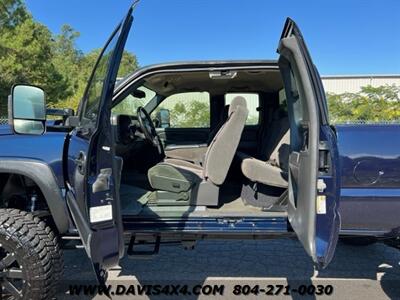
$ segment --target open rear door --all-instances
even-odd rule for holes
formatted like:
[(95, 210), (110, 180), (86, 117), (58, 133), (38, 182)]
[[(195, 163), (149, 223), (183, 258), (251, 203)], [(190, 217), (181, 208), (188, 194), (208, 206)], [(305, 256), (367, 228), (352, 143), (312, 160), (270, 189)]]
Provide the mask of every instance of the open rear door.
[(66, 195), (67, 205), (86, 251), (92, 262), (99, 283), (104, 285), (107, 274), (107, 269), (118, 264), (119, 260), (124, 255), (124, 246), (122, 220), (120, 209), (119, 194), (120, 175), (123, 161), (115, 156), (113, 132), (111, 125), (111, 110), (113, 91), (126, 40), (132, 23), (133, 5), (129, 10), (127, 16), (115, 30), (107, 42), (98, 59), (91, 76), (79, 109), (79, 123), (67, 138), (66, 145), (65, 169), (67, 170), (66, 183), (67, 190)]
[(337, 147), (335, 133), (329, 125), (326, 99), (320, 76), (312, 61), (299, 28), (291, 19), (287, 19), (278, 47), (279, 59), (279, 65), (284, 83), (290, 123), (290, 149), (289, 164), (288, 215), (290, 224), (307, 252), (319, 269), (326, 267), (332, 259), (337, 243), (340, 226), (340, 217), (338, 212), (340, 188)]

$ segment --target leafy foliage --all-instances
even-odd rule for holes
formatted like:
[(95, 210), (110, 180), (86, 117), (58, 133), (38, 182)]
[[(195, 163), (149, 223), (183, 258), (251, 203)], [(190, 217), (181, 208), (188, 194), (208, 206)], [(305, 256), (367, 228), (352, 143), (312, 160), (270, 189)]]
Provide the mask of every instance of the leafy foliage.
[(28, 18), (29, 15), (22, 0), (2, 0), (0, 3), (0, 28), (12, 28), (18, 25)]
[(53, 62), (52, 35), (46, 27), (28, 18), (17, 26), (8, 30), (2, 30), (0, 34), (0, 43), (3, 47), (0, 56), (0, 95), (1, 99), (6, 99), (12, 85), (16, 83), (28, 83), (42, 86), (47, 91), (48, 97), (48, 102), (55, 102), (70, 95), (67, 88), (68, 83), (59, 72)]
[[(7, 115), (7, 97), (13, 84), (20, 83), (28, 83), (40, 86), (46, 91), (48, 107), (72, 108), (76, 109), (84, 91), (92, 70), (100, 53), (101, 49), (96, 49), (86, 54), (77, 48), (76, 41), (80, 34), (68, 25), (62, 26), (60, 34), (56, 35), (52, 34), (48, 28), (34, 20), (26, 8), (22, 0), (0, 0), (0, 115)], [(136, 58), (132, 53), (124, 52), (119, 75), (124, 76), (136, 69), (138, 66)]]
[(206, 128), (210, 126), (210, 118), (209, 111), (210, 109), (208, 104), (200, 101), (193, 100), (188, 103), (184, 103), (180, 102), (175, 104), (171, 111), (171, 126), (178, 128)]
[(360, 92), (356, 93), (330, 94), (327, 95), (331, 123), (355, 122), (366, 121), (364, 122), (396, 121), (400, 121), (400, 87), (393, 85), (388, 85), (375, 87), (369, 86), (362, 87)]
[(170, 112), (170, 125), (174, 128), (205, 128), (210, 127), (210, 105), (209, 94), (206, 92), (186, 92), (172, 95), (163, 101), (159, 109), (168, 109)]

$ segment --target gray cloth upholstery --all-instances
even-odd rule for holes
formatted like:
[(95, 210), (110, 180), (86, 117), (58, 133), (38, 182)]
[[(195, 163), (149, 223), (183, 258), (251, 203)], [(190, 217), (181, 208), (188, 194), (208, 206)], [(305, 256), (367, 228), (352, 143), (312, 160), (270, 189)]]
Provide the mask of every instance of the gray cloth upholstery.
[(290, 134), (289, 129), (280, 140), (276, 146), (273, 150), (268, 161), (271, 164), (280, 168), (287, 173), (288, 169), (288, 163), (290, 151)]
[(241, 164), (241, 168), (244, 175), (253, 182), (257, 182), (272, 186), (280, 187), (285, 188), (288, 186), (287, 177), (287, 172), (283, 171), (279, 166), (274, 165), (270, 162), (266, 162), (256, 159), (252, 157), (248, 157), (243, 159)]
[[(203, 168), (199, 165), (197, 165), (191, 162), (183, 160), (170, 158), (168, 158), (164, 160), (164, 163), (172, 165), (183, 168), (187, 168), (190, 170), (195, 169), (193, 170), (198, 170), (203, 171)], [(202, 171), (201, 174), (202, 176)]]
[(265, 161), (270, 158), (275, 149), (279, 148), (279, 144), (289, 129), (289, 121), (286, 112), (279, 109), (275, 111), (272, 117), (272, 122), (266, 126), (266, 127), (259, 143), (260, 146), (258, 150), (258, 158)]
[(209, 137), (207, 141), (207, 145), (210, 145), (216, 135), (222, 126), (224, 125), (228, 118), (229, 114), (230, 105), (225, 105), (221, 113), (220, 120), (218, 124), (213, 128), (209, 135)]
[(186, 160), (174, 159), (167, 159), (148, 170), (148, 177), (150, 184), (154, 189), (179, 193), (179, 192), (186, 191), (203, 180), (209, 181), (215, 185), (221, 185), (224, 181), (226, 177), (239, 143), (241, 136), (248, 114), (246, 102), (243, 97), (235, 97), (230, 106), (228, 118), (226, 122), (220, 129), (209, 146), (206, 153), (203, 166), (197, 165)]
[(182, 192), (186, 192), (190, 190), (194, 185), (202, 180), (203, 170), (195, 165), (186, 162), (186, 164), (181, 164), (181, 161), (172, 159), (165, 162), (160, 163), (149, 169), (148, 173), (148, 177), (150, 185), (155, 189), (177, 193)]
[(225, 124), (220, 129), (211, 143), (206, 153), (203, 165), (204, 167), (204, 177), (216, 185), (220, 185), (225, 181), (228, 171), (236, 152), (248, 115), (248, 111), (246, 101), (243, 97), (239, 96), (233, 99), (229, 108), (228, 118)]
[(230, 105), (225, 105), (221, 113), (220, 119), (218, 124), (210, 131), (208, 139), (206, 144), (202, 147), (196, 146), (198, 145), (193, 145), (193, 147), (189, 147), (173, 149), (165, 149), (165, 156), (168, 158), (173, 158), (177, 159), (186, 160), (194, 163), (199, 165), (203, 162), (207, 149), (222, 126), (224, 125), (228, 118), (229, 109)]
[(274, 113), (273, 120), (270, 125), (266, 130), (266, 135), (262, 138), (260, 150), (262, 152), (258, 154), (259, 159), (254, 158), (242, 153), (237, 155), (241, 162), (241, 166), (242, 172), (246, 177), (252, 181), (272, 186), (287, 188), (288, 184), (287, 182), (288, 162), (290, 151), (290, 135), (288, 118), (284, 112), (279, 110)]
[(208, 148), (208, 146), (200, 147), (195, 146), (197, 147), (187, 148), (165, 150), (165, 154), (167, 158), (177, 159), (181, 160), (185, 160), (191, 162), (195, 162), (193, 163), (199, 164), (203, 161), (206, 152)]

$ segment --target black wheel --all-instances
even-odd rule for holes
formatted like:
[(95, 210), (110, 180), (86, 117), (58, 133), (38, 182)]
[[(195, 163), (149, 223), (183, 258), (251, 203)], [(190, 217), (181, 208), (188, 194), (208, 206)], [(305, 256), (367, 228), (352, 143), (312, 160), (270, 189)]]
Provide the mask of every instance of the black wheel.
[(344, 237), (340, 239), (341, 242), (348, 245), (357, 246), (367, 246), (376, 243), (376, 238), (372, 237)]
[(52, 230), (43, 222), (38, 218), (29, 213), (14, 209), (0, 209), (0, 281), (3, 299), (48, 299), (52, 297), (56, 290), (56, 285), (62, 274), (63, 265), (62, 256), (59, 246)]

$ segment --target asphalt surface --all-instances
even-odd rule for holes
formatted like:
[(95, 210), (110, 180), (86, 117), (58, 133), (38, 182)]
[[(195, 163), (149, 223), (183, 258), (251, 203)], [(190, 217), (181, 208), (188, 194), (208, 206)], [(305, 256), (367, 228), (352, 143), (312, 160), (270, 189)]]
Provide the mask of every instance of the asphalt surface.
[[(190, 288), (196, 285), (225, 285), (222, 296), (188, 295), (184, 296), (146, 295), (139, 296), (137, 288), (135, 292), (136, 296), (119, 296), (113, 295), (111, 299), (255, 299), (264, 299), (268, 297), (277, 299), (400, 299), (400, 251), (381, 244), (376, 244), (362, 247), (339, 244), (335, 257), (327, 269), (318, 272), (313, 269), (311, 261), (297, 240), (284, 239), (280, 240), (254, 241), (200, 241), (194, 250), (185, 250), (180, 246), (162, 246), (159, 255), (151, 259), (124, 259), (121, 263), (121, 267), (111, 271), (108, 281), (116, 290), (118, 284), (126, 287), (149, 284), (172, 285), (188, 284)], [(63, 283), (57, 297), (59, 299), (109, 299), (99, 294), (88, 297), (69, 295), (69, 285), (90, 284), (94, 279), (90, 263), (83, 250), (66, 250), (65, 254), (66, 266)], [(253, 294), (236, 296), (233, 293), (234, 285), (247, 285), (253, 287), (258, 284), (260, 288), (278, 284), (289, 285), (293, 290), (303, 285), (332, 285), (333, 293), (328, 296), (303, 296), (296, 292), (286, 295), (267, 296), (261, 291), (257, 296)]]

